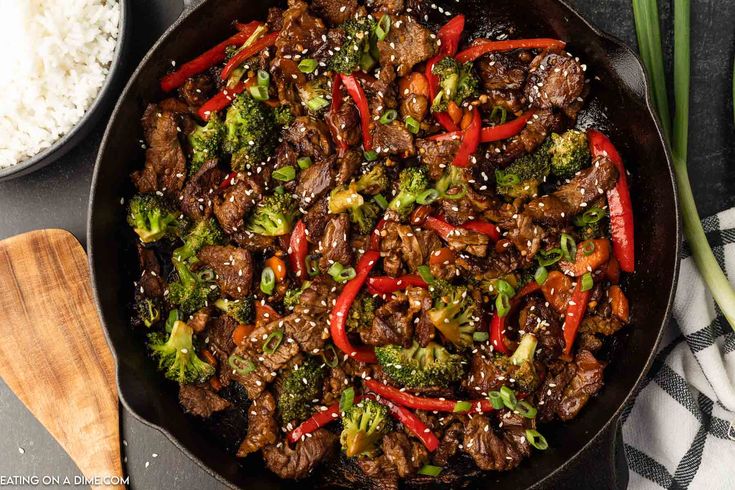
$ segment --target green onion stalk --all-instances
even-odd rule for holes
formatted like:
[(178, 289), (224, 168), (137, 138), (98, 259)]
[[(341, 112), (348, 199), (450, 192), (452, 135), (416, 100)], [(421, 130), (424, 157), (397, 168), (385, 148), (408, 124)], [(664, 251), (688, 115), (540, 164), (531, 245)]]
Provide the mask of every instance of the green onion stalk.
[[(717, 262), (706, 238), (696, 206), (688, 175), (687, 164), (690, 75), (690, 0), (674, 0), (674, 98), (676, 106), (672, 129), (666, 93), (666, 82), (664, 74), (657, 4), (657, 0), (633, 0), (633, 7), (641, 56), (650, 74), (655, 102), (666, 136), (670, 138), (674, 163), (674, 171), (677, 183), (685, 234), (695, 262), (711, 293), (731, 327), (735, 330), (735, 291)], [(732, 90), (735, 96), (735, 77)]]

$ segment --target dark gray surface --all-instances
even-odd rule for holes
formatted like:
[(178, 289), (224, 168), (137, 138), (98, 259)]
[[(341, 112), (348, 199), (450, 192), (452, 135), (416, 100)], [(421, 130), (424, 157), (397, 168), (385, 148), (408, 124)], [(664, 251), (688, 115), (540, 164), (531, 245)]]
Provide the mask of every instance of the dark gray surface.
[[(735, 173), (730, 164), (733, 154), (732, 136), (731, 63), (733, 52), (735, 6), (728, 6), (721, 0), (694, 0), (692, 19), (692, 86), (693, 90), (690, 144), (690, 170), (695, 198), (703, 217), (735, 205)], [(82, 144), (59, 161), (36, 173), (18, 180), (0, 184), (0, 239), (38, 228), (61, 228), (69, 230), (84, 244), (86, 215), (90, 179), (97, 147), (104, 127), (103, 122)], [(0, 475), (76, 475), (78, 471), (67, 455), (14, 396), (4, 383), (0, 383)], [(126, 465), (133, 488), (224, 488), (184, 456), (162, 435), (137, 421), (123, 410), (121, 419)], [(181, 0), (133, 0), (133, 25), (130, 70), (180, 9)], [(600, 27), (635, 47), (635, 33), (629, 0), (570, 0), (579, 10)], [(664, 10), (663, 30), (670, 33), (669, 1), (659, 2)], [(670, 36), (665, 34), (666, 46), (670, 50)], [(598, 447), (597, 457), (603, 457), (602, 449)]]

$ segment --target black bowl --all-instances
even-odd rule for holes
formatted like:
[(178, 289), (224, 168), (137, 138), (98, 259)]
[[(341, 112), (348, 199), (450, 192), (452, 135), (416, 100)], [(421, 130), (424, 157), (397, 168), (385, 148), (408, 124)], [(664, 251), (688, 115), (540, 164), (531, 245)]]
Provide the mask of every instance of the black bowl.
[[(676, 196), (669, 154), (653, 110), (644, 70), (636, 55), (621, 42), (597, 30), (567, 5), (557, 0), (470, 0), (458, 3), (435, 1), (455, 13), (460, 9), (466, 14), (468, 35), (508, 33), (513, 37), (556, 37), (569, 41), (568, 49), (587, 62), (591, 88), (590, 101), (580, 118), (580, 127), (595, 126), (608, 134), (621, 152), (628, 168), (636, 217), (636, 273), (627, 279), (626, 289), (631, 301), (632, 325), (616, 338), (617, 354), (605, 372), (607, 384), (576, 420), (544, 427), (551, 449), (535, 454), (512, 473), (488, 473), (467, 483), (470, 487), (525, 488), (537, 485), (553, 486), (560, 473), (602, 434), (612, 433), (621, 410), (652, 361), (661, 331), (668, 321), (679, 261), (680, 231)], [(279, 479), (265, 469), (258, 455), (238, 461), (202, 430), (202, 424), (185, 415), (178, 405), (175, 387), (163, 380), (129, 326), (127, 310), (137, 270), (136, 255), (120, 200), (133, 194), (128, 175), (143, 164), (144, 156), (138, 142), (142, 135), (139, 121), (147, 102), (163, 98), (158, 81), (170, 66), (170, 60), (189, 60), (228, 34), (232, 20), (263, 19), (270, 3), (247, 0), (207, 0), (174, 24), (144, 58), (119, 99), (101, 146), (93, 178), (88, 227), (88, 248), (97, 304), (108, 339), (117, 361), (117, 375), (121, 402), (140, 420), (160, 430), (190, 457), (222, 482), (246, 488), (286, 488), (300, 485)], [(611, 455), (599, 464), (612, 466)]]
[(125, 59), (126, 49), (128, 45), (128, 32), (131, 14), (128, 0), (119, 0), (120, 6), (120, 12), (118, 36), (114, 53), (107, 76), (97, 96), (80, 120), (66, 133), (50, 146), (33, 156), (12, 166), (0, 169), (0, 182), (23, 176), (39, 169), (51, 163), (60, 158), (80, 142), (91, 130), (114, 101), (119, 87), (122, 81), (121, 74)]

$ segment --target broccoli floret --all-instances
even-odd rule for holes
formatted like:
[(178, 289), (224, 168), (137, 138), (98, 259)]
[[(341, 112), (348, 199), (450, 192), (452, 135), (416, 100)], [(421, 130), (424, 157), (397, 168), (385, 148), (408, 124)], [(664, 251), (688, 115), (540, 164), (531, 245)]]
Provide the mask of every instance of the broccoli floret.
[(365, 202), (363, 196), (357, 192), (357, 183), (352, 183), (351, 185), (334, 188), (330, 195), (329, 204), (329, 212), (333, 214), (338, 214), (346, 211), (350, 213), (351, 220), (357, 227), (358, 231), (362, 234), (368, 234), (373, 230), (381, 212), (380, 206), (372, 202)]
[(534, 363), (534, 356), (538, 341), (534, 334), (526, 333), (522, 337), (515, 351), (510, 358), (510, 364), (514, 367), (510, 369), (510, 374), (515, 383), (522, 391), (531, 392), (535, 390), (539, 382)]
[(189, 175), (195, 174), (206, 161), (219, 156), (221, 150), (225, 132), (225, 128), (223, 122), (215, 111), (204, 126), (196, 125), (194, 131), (189, 135), (188, 140), (192, 151), (192, 155), (189, 167)]
[(190, 229), (184, 238), (184, 244), (173, 251), (173, 258), (180, 261), (186, 261), (193, 257), (204, 247), (208, 245), (215, 245), (223, 243), (225, 239), (225, 235), (215, 220), (211, 218), (199, 221)]
[(204, 381), (215, 373), (215, 368), (198, 357), (193, 346), (193, 330), (184, 321), (176, 321), (168, 338), (164, 333), (156, 332), (149, 335), (148, 346), (154, 358), (158, 360), (158, 366), (168, 379), (184, 384), (199, 383)]
[(362, 175), (357, 181), (355, 187), (358, 192), (364, 193), (370, 195), (375, 195), (384, 191), (389, 185), (389, 179), (384, 166), (381, 164), (377, 164), (368, 172)]
[(266, 236), (280, 236), (289, 233), (292, 229), (296, 217), (298, 213), (296, 203), (290, 194), (283, 193), (283, 194), (276, 193), (266, 197), (259, 203), (249, 220), (247, 228), (251, 232)]
[(430, 287), (434, 300), (433, 307), (427, 313), (434, 326), (441, 332), (444, 337), (459, 348), (471, 347), (473, 341), (473, 334), (475, 330), (476, 318), (474, 317), (475, 303), (471, 297), (467, 288), (462, 286), (454, 286), (444, 281), (436, 280)]
[(295, 119), (293, 114), (289, 105), (280, 105), (274, 109), (274, 116), (276, 124), (284, 127), (290, 125)]
[(161, 304), (157, 299), (141, 297), (142, 298), (137, 299), (133, 307), (133, 324), (137, 326), (142, 325), (149, 328), (161, 321)]
[(401, 171), (399, 178), (399, 192), (389, 204), (388, 209), (396, 211), (400, 215), (404, 217), (410, 213), (416, 200), (421, 193), (427, 189), (429, 181), (425, 167), (410, 167)]
[(382, 211), (379, 205), (373, 202), (367, 202), (360, 206), (351, 210), (350, 211), (351, 219), (352, 223), (356, 225), (358, 232), (363, 235), (367, 235), (373, 231)]
[(432, 112), (441, 112), (446, 111), (450, 101), (454, 101), (459, 106), (464, 100), (473, 96), (477, 91), (479, 85), (479, 81), (472, 72), (472, 63), (468, 62), (463, 64), (458, 62), (453, 57), (446, 57), (434, 65), (431, 72), (438, 77), (441, 89), (432, 102)]
[(432, 342), (425, 347), (421, 347), (415, 340), (410, 348), (405, 348), (395, 345), (376, 347), (375, 351), (377, 359), (384, 373), (392, 380), (400, 386), (410, 388), (433, 387), (447, 387), (451, 383), (456, 381), (463, 375), (463, 356), (450, 353), (439, 344)]
[(439, 194), (439, 197), (443, 199), (460, 199), (466, 195), (467, 187), (467, 183), (462, 168), (452, 165), (450, 165), (448, 170), (444, 174), (435, 184), (435, 188)]
[(345, 32), (345, 37), (339, 51), (335, 51), (333, 55), (328, 62), (328, 66), (331, 70), (346, 74), (350, 74), (358, 69), (364, 57), (369, 56), (370, 46), (370, 39), (377, 23), (372, 18), (362, 17), (357, 19), (351, 19), (338, 26)]
[(281, 419), (284, 425), (294, 421), (299, 422), (307, 418), (313, 413), (312, 402), (320, 397), (322, 387), (322, 383), (326, 373), (323, 363), (315, 357), (308, 357), (302, 364), (294, 366), (285, 376), (278, 401), (278, 408)]
[(248, 299), (230, 300), (222, 298), (215, 301), (214, 305), (220, 310), (237, 321), (241, 324), (249, 324), (253, 322), (254, 314), (254, 307), (252, 299)]
[(312, 281), (305, 281), (300, 288), (294, 288), (288, 289), (285, 293), (283, 301), (283, 305), (287, 310), (292, 310), (299, 304), (301, 295), (306, 289), (310, 287)]
[(550, 158), (551, 172), (559, 178), (568, 178), (572, 176), (590, 163), (591, 157), (588, 146), (586, 133), (578, 130), (569, 130), (560, 135), (555, 133), (551, 135), (548, 151)]
[(234, 170), (241, 171), (266, 160), (277, 146), (279, 132), (273, 111), (270, 107), (256, 100), (247, 91), (239, 94), (227, 111), (225, 122), (225, 134), (223, 147), (224, 151), (233, 154), (231, 165)]
[(342, 448), (348, 457), (365, 456), (371, 456), (376, 452), (383, 437), (392, 430), (392, 421), (387, 407), (371, 399), (363, 399), (363, 400), (349, 408), (343, 416), (343, 429), (340, 436), (340, 440)]
[(211, 273), (211, 271), (200, 271), (197, 273), (192, 272), (187, 263), (173, 258), (172, 261), (178, 275), (178, 280), (170, 283), (168, 286), (168, 301), (179, 308), (183, 314), (190, 315), (201, 308), (207, 306), (210, 302), (215, 300), (219, 294), (216, 284), (209, 280), (206, 273)]
[(504, 169), (500, 170), (496, 170), (497, 192), (502, 195), (514, 198), (521, 197), (533, 197), (537, 195), (539, 186), (549, 174), (551, 169), (551, 158), (548, 149), (551, 141), (547, 140), (533, 153), (524, 155), (517, 159)]
[(363, 292), (358, 297), (352, 304), (347, 320), (348, 331), (357, 331), (364, 328), (370, 328), (373, 322), (375, 311), (377, 307), (375, 298)]
[(298, 89), (299, 96), (303, 105), (307, 107), (308, 111), (313, 115), (317, 115), (329, 107), (329, 99), (331, 95), (331, 90), (328, 83), (328, 78), (321, 76), (302, 84)]
[(182, 216), (166, 201), (161, 197), (154, 194), (137, 194), (130, 201), (128, 206), (127, 221), (143, 243), (154, 242), (165, 237), (173, 238), (181, 235), (188, 224), (187, 220)]

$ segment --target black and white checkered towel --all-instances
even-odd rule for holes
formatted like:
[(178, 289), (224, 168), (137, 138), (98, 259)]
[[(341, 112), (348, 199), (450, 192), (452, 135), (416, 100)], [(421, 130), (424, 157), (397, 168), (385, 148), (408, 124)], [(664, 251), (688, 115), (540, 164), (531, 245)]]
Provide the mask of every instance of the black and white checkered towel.
[[(630, 488), (635, 489), (735, 489), (735, 334), (717, 307), (707, 290), (685, 244), (671, 324), (666, 329), (653, 365), (635, 397), (623, 412), (623, 436), (630, 473)], [(704, 228), (719, 264), (735, 284), (735, 259), (735, 208), (703, 220)]]

